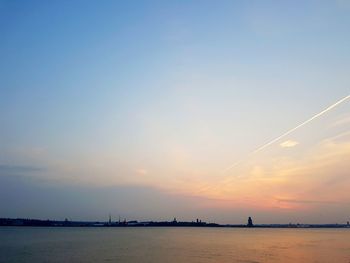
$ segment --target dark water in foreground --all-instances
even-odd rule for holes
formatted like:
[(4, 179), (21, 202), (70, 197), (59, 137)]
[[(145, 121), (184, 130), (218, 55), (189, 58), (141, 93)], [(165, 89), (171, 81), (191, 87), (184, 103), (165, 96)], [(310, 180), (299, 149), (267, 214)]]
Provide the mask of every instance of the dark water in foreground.
[(44, 262), (190, 262), (251, 262), (294, 262), (304, 263), (315, 262), (350, 262), (350, 229), (243, 229), (221, 228), (96, 228), (66, 228), (0, 227), (0, 262), (33, 262), (37, 263)]

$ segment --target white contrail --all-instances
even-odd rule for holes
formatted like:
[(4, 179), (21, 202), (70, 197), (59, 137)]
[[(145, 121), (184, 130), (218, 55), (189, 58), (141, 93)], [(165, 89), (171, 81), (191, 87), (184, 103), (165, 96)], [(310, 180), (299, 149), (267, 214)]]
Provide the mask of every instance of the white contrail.
[[(313, 116), (297, 126), (291, 129), (274, 139), (263, 145), (259, 147), (255, 150), (250, 153), (247, 157), (250, 155), (257, 153), (286, 136), (305, 125), (317, 118), (321, 116), (327, 112), (331, 110), (340, 104), (349, 99), (350, 99), (350, 95), (349, 95), (345, 97), (336, 102), (319, 113)], [(224, 172), (225, 172), (231, 169), (244, 161), (244, 159), (241, 160), (233, 164), (224, 170)]]

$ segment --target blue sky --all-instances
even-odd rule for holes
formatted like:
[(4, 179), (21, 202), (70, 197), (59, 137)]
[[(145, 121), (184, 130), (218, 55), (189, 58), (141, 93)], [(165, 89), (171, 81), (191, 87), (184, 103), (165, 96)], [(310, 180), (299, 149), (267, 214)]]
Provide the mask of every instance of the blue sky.
[[(0, 176), (13, 176), (8, 167), (22, 167), (15, 179), (32, 178), (48, 181), (49, 186), (93, 187), (150, 187), (165, 194), (178, 195), (179, 200), (185, 196), (216, 199), (241, 199), (237, 189), (215, 185), (226, 175), (219, 174), (224, 168), (249, 154), (254, 149), (279, 135), (349, 94), (350, 47), (350, 4), (346, 1), (128, 1), (0, 1), (0, 123), (0, 163), (7, 169), (0, 169)], [(301, 138), (308, 138), (302, 145), (309, 145), (318, 137), (318, 142), (348, 131), (348, 125), (330, 131), (323, 128), (331, 123), (347, 121), (349, 109), (347, 102), (334, 113), (300, 134)], [(205, 213), (208, 209), (233, 209), (235, 205), (208, 204), (206, 208), (193, 201), (193, 206)], [(14, 209), (2, 204), (9, 212), (3, 216), (25, 216), (20, 206)], [(281, 214), (280, 220), (288, 220), (281, 209), (270, 207), (264, 218), (268, 219), (268, 213)], [(164, 207), (154, 210), (153, 216), (160, 218), (169, 214)], [(295, 147), (299, 153), (288, 153), (288, 157), (308, 153), (310, 148)], [(91, 217), (101, 218), (101, 210), (91, 206)], [(251, 211), (264, 215), (261, 207), (245, 204)], [(127, 208), (105, 206), (107, 215), (112, 209), (127, 213)], [(213, 218), (213, 220), (239, 220), (235, 215)], [(273, 157), (265, 156), (260, 159), (266, 166)], [(41, 171), (24, 172), (23, 167), (34, 167)], [(302, 212), (296, 208), (291, 212), (303, 219)], [(33, 209), (33, 216), (41, 217), (40, 211)], [(250, 188), (258, 190), (253, 180)], [(342, 159), (348, 156), (348, 151), (344, 150)], [(307, 196), (319, 200), (319, 195)], [(51, 216), (49, 208), (44, 216)], [(77, 195), (83, 201), (86, 195)], [(191, 217), (186, 211), (182, 217)], [(244, 174), (248, 171), (231, 171)], [(28, 201), (33, 195), (28, 191)], [(253, 200), (258, 197), (252, 192)]]

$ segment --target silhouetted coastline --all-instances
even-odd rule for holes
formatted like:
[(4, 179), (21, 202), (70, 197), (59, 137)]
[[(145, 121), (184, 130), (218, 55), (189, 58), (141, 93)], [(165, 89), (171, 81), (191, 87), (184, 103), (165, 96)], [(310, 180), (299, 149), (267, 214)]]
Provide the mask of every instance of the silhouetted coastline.
[(175, 219), (171, 221), (144, 221), (140, 222), (135, 220), (129, 221), (119, 221), (113, 222), (110, 220), (106, 222), (100, 221), (73, 221), (66, 219), (62, 221), (60, 220), (47, 220), (35, 219), (13, 218), (0, 218), (0, 226), (20, 226), (24, 227), (26, 226), (49, 227), (215, 227), (238, 228), (346, 228), (350, 228), (349, 221), (345, 224), (291, 224), (252, 224), (251, 217), (247, 224), (226, 224), (210, 223), (199, 221), (199, 220), (187, 222), (186, 221), (182, 222)]

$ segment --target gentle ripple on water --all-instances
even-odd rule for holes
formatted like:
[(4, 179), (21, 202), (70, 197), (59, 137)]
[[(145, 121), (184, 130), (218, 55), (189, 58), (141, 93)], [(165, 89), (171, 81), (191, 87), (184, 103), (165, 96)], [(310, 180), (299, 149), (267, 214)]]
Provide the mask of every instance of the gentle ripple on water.
[(187, 228), (178, 227), (174, 228), (160, 227), (156, 228), (150, 227), (126, 228), (67, 228), (21, 227), (0, 227), (0, 262), (12, 263), (33, 262), (37, 263), (44, 262), (171, 262), (224, 262), (253, 263), (278, 262), (289, 263), (293, 262), (305, 263), (315, 262), (319, 263), (340, 262), (350, 263), (350, 229), (269, 229), (209, 228)]

